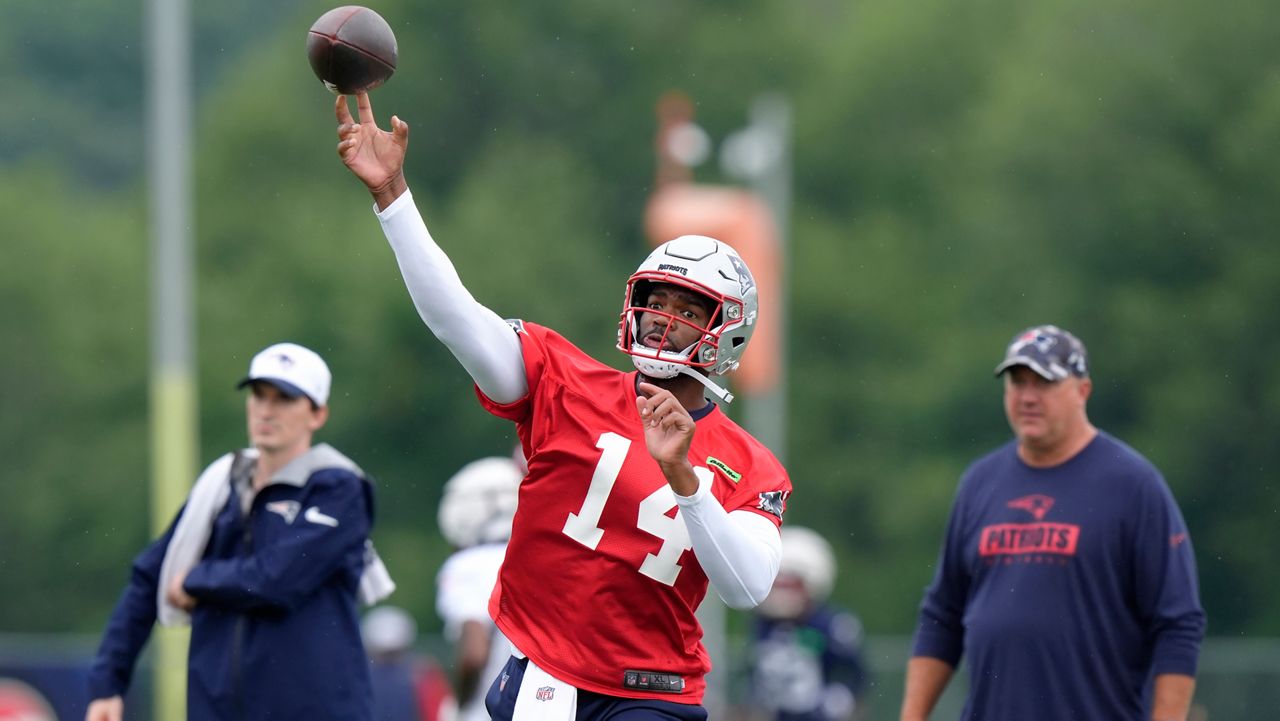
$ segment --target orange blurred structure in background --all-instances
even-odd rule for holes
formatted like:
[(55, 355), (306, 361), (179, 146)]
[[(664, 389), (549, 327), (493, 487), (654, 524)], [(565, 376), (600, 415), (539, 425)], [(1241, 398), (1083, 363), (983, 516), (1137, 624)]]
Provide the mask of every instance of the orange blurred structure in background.
[(693, 183), (691, 166), (675, 154), (677, 134), (692, 126), (693, 115), (692, 102), (680, 93), (668, 93), (659, 101), (656, 152), (658, 160), (655, 189), (646, 206), (645, 225), (647, 236), (654, 246), (684, 234), (706, 235), (726, 242), (737, 250), (752, 272), (759, 291), (759, 317), (752, 341), (744, 355), (742, 365), (732, 376), (735, 392), (747, 396), (763, 394), (776, 388), (780, 378), (782, 342), (779, 331), (781, 327), (782, 264), (778, 227), (773, 213), (763, 198), (753, 191), (737, 187)]

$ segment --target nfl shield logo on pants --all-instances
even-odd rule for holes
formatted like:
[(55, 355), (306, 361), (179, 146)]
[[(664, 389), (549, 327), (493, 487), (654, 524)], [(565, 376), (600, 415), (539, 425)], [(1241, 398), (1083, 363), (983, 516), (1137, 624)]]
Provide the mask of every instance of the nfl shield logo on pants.
[(538, 701), (547, 701), (552, 699), (555, 691), (554, 687), (547, 686), (537, 688), (535, 696)]

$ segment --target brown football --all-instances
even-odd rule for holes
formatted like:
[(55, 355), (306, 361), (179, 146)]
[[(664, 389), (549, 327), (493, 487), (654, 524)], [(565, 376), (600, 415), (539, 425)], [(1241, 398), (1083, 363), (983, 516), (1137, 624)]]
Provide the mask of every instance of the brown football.
[(395, 71), (397, 60), (397, 42), (390, 25), (375, 11), (363, 6), (341, 6), (326, 12), (310, 28), (307, 39), (307, 53), (310, 64), (317, 77), (334, 93), (351, 94), (372, 89), (384, 83)]

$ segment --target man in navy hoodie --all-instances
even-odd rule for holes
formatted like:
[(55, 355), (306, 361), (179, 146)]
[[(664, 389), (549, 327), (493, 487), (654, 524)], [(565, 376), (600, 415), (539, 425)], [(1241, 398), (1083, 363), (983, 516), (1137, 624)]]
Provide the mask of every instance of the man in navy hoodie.
[(131, 577), (110, 618), (90, 675), (88, 721), (119, 721), (136, 659), (157, 620), (166, 625), (190, 623), (192, 629), (188, 659), (187, 721), (247, 721), (293, 719), (367, 721), (372, 714), (370, 681), (356, 607), (358, 599), (370, 602), (387, 594), (394, 587), (368, 541), (373, 519), (372, 488), (363, 471), (328, 444), (312, 445), (312, 435), (326, 423), (331, 376), (325, 362), (309, 348), (281, 342), (256, 355), (239, 387), (250, 387), (245, 407), (251, 448), (223, 455), (204, 471), (169, 529), (133, 561)]
[(1085, 406), (1092, 389), (1085, 348), (1073, 334), (1047, 324), (1017, 334), (994, 372), (1004, 380), (1004, 410), (1016, 438), (971, 465), (960, 481), (933, 582), (925, 593), (907, 675), (901, 721), (926, 720), (963, 654), (970, 673), (963, 721), (1101, 721), (1185, 721), (1192, 698), (1198, 655), (1205, 628), (1191, 543), (1179, 508), (1159, 471), (1136, 451), (1088, 422)]

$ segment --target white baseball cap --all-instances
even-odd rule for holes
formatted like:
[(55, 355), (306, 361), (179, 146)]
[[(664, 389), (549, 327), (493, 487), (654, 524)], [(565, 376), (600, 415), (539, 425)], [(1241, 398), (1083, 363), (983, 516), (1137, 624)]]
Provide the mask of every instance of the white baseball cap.
[(251, 361), (248, 374), (236, 387), (242, 388), (256, 381), (269, 382), (288, 396), (296, 397), (305, 395), (318, 407), (326, 406), (331, 384), (331, 374), (327, 364), (313, 351), (300, 345), (285, 342), (273, 345), (259, 352)]

